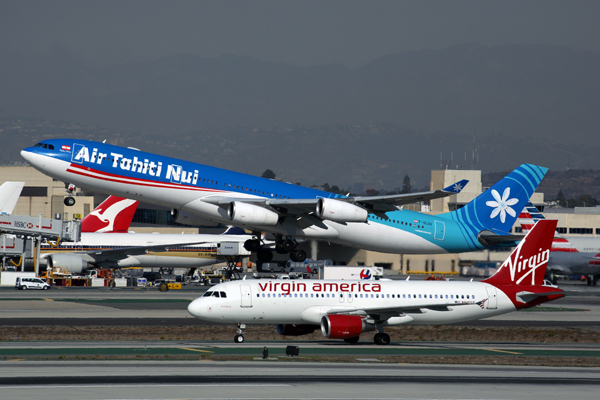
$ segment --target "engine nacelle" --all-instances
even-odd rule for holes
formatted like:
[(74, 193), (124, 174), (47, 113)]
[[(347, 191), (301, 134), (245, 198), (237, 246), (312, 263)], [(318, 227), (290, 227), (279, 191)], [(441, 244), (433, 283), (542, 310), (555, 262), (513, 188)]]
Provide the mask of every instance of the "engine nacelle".
[(87, 261), (80, 256), (71, 254), (51, 254), (46, 257), (48, 267), (59, 267), (63, 268), (67, 270), (72, 274), (81, 274), (87, 271), (89, 265)]
[(172, 209), (171, 214), (173, 217), (174, 222), (187, 225), (194, 226), (211, 226), (211, 227), (220, 225), (219, 223), (210, 220), (206, 218), (203, 218), (185, 211), (178, 209)]
[(318, 325), (300, 324), (277, 324), (276, 327), (277, 332), (282, 335), (287, 336), (298, 336), (312, 333), (319, 327)]
[(228, 213), (229, 218), (234, 224), (237, 223), (250, 225), (269, 226), (274, 226), (278, 224), (279, 215), (272, 211), (262, 207), (242, 202), (233, 201), (229, 204)]
[(353, 315), (337, 315), (333, 314), (331, 315), (326, 315), (321, 318), (321, 329), (323, 336), (333, 339), (344, 339), (359, 336), (360, 333), (374, 329), (374, 325), (366, 323), (362, 317)]
[(338, 222), (366, 222), (368, 215), (368, 211), (358, 206), (341, 201), (327, 198), (320, 198), (317, 203), (316, 208), (316, 215), (321, 218)]

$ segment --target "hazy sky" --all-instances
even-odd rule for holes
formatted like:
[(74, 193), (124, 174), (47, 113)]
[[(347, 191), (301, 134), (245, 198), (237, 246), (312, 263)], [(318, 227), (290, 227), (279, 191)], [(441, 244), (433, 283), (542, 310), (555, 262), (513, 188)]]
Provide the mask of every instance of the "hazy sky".
[(0, 0), (0, 53), (9, 52), (30, 55), (46, 53), (60, 45), (83, 57), (87, 63), (107, 65), (127, 61), (147, 60), (178, 53), (190, 53), (206, 57), (215, 57), (224, 53), (247, 55), (270, 61), (280, 61), (298, 65), (341, 63), (351, 67), (364, 64), (382, 55), (409, 50), (441, 48), (463, 43), (477, 43), (485, 45), (550, 43), (588, 50), (600, 51), (600, 1), (557, 1), (545, 0), (523, 1), (447, 1), (378, 1), (328, 0), (306, 1), (193, 1), (103, 0), (99, 1), (33, 0)]

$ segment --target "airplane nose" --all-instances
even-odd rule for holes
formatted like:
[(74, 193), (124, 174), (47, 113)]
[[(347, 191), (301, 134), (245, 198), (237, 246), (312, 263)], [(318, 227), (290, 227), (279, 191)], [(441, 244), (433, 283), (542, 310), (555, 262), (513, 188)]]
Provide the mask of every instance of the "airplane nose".
[(195, 317), (199, 317), (200, 315), (200, 307), (199, 300), (193, 300), (188, 306), (188, 311), (191, 315)]
[(25, 159), (27, 162), (31, 164), (31, 157), (32, 153), (28, 151), (26, 150), (28, 149), (25, 149), (20, 152), (21, 157)]

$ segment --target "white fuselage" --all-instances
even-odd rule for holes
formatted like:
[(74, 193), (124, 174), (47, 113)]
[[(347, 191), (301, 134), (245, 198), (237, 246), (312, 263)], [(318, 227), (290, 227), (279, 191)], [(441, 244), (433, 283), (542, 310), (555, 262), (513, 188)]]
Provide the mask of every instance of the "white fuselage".
[(248, 235), (221, 235), (199, 234), (156, 234), (134, 233), (82, 233), (80, 242), (60, 242), (58, 246), (42, 245), (41, 254), (42, 259), (52, 254), (72, 254), (133, 247), (139, 247), (161, 245), (170, 245), (169, 250), (165, 252), (157, 250), (141, 255), (131, 255), (118, 261), (118, 267), (161, 267), (165, 266), (181, 268), (199, 267), (211, 265), (223, 261), (217, 257), (217, 243), (226, 242), (243, 242), (248, 239)]
[[(214, 286), (209, 292), (225, 293), (227, 297), (201, 297), (193, 301), (187, 308), (191, 315), (205, 321), (238, 324), (310, 324), (319, 325), (322, 317), (332, 310), (371, 309), (382, 307), (418, 307), (421, 311), (396, 312), (397, 316), (390, 317), (383, 325), (418, 324), (448, 324), (480, 319), (515, 311), (515, 307), (511, 301), (502, 291), (491, 285), (480, 282), (459, 282), (437, 281), (430, 282), (402, 281), (294, 280), (249, 280), (228, 282)], [(446, 310), (424, 309), (427, 304), (436, 305), (441, 303), (449, 304)]]

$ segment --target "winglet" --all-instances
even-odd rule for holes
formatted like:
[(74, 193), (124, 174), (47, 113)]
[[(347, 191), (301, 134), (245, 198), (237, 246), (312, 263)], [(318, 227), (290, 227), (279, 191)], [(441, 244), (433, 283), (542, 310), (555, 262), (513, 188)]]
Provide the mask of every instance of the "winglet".
[(457, 194), (457, 193), (461, 192), (469, 181), (470, 180), (464, 179), (451, 185), (441, 190), (444, 192), (453, 193)]
[(23, 182), (16, 182), (8, 181), (0, 186), (0, 214), (12, 214), (20, 195), (25, 183)]

